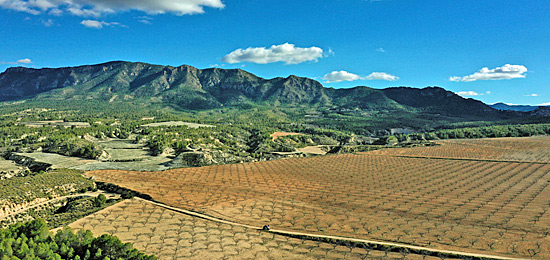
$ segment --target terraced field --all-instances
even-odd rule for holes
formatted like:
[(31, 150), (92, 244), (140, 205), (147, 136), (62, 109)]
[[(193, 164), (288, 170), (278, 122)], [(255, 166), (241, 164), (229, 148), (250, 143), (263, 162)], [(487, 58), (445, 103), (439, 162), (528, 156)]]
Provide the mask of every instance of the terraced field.
[(175, 259), (407, 259), (414, 260), (418, 259), (435, 260), (440, 258), (436, 257), (410, 254), (403, 252), (389, 252), (373, 250), (367, 247), (357, 248), (287, 237), (242, 227), (218, 223), (174, 212), (148, 202), (136, 199), (130, 199), (122, 202), (75, 222), (69, 225), (75, 229), (87, 228), (97, 235), (106, 233), (115, 235), (125, 242), (131, 242), (137, 248), (149, 254), (154, 254), (162, 260)]
[[(173, 159), (166, 155), (151, 156), (149, 150), (142, 144), (134, 144), (132, 140), (126, 139), (118, 139), (112, 138), (105, 140), (100, 140), (94, 139), (93, 141), (104, 149), (107, 155), (106, 157), (102, 157), (97, 160), (87, 159), (56, 154), (39, 152), (25, 153), (16, 153), (16, 155), (31, 158), (37, 162), (49, 164), (54, 169), (66, 168), (86, 171), (106, 169), (118, 169), (142, 171), (159, 171), (169, 169), (165, 164)], [(0, 172), (2, 169), (2, 163), (0, 160)]]
[(214, 127), (213, 125), (209, 125), (203, 124), (193, 123), (178, 121), (171, 121), (167, 122), (163, 122), (153, 123), (143, 125), (143, 126), (148, 127), (170, 126), (186, 126), (190, 128), (210, 127)]
[[(151, 195), (155, 199), (172, 206), (198, 211), (237, 222), (258, 225), (268, 224), (277, 229), (387, 241), (394, 241), (441, 249), (539, 259), (550, 259), (550, 166), (546, 158), (536, 153), (550, 149), (550, 143), (546, 137), (533, 138), (482, 140), (456, 140), (437, 146), (438, 156), (422, 156), (423, 150), (435, 147), (413, 148), (414, 154), (407, 157), (396, 149), (359, 154), (290, 159), (264, 162), (171, 170), (160, 172), (94, 171), (87, 174), (101, 181), (110, 182)], [(523, 158), (522, 162), (495, 161), (495, 159)], [(467, 151), (455, 151), (461, 147), (468, 149), (479, 152), (470, 157)], [(495, 147), (484, 152), (480, 147)], [(446, 148), (447, 144), (459, 148)]]

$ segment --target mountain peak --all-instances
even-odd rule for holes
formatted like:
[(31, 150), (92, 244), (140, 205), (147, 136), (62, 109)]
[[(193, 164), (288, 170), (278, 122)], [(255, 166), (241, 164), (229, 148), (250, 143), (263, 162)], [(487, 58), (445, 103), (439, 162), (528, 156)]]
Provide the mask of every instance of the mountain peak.
[(530, 112), (535, 110), (539, 107), (537, 106), (523, 105), (515, 105), (507, 104), (503, 102), (499, 102), (489, 106), (492, 107), (492, 108), (505, 111), (513, 111), (526, 112)]
[[(112, 61), (100, 64), (51, 69), (30, 69), (23, 67), (10, 68), (0, 75), (0, 101), (30, 98), (45, 99), (58, 99), (114, 101), (135, 100), (162, 102), (188, 109), (196, 109), (211, 108), (223, 106), (240, 105), (244, 103), (270, 105), (290, 105), (325, 106), (349, 109), (382, 109), (388, 111), (414, 111), (419, 110), (454, 115), (492, 113), (496, 111), (479, 101), (470, 99), (465, 99), (440, 87), (427, 87), (422, 89), (407, 87), (396, 87), (384, 89), (375, 89), (367, 87), (358, 87), (347, 89), (326, 88), (319, 82), (313, 79), (291, 75), (285, 78), (264, 79), (242, 69), (228, 69), (216, 68), (200, 69), (187, 65), (175, 67), (136, 62)], [(114, 95), (125, 98), (112, 99)]]

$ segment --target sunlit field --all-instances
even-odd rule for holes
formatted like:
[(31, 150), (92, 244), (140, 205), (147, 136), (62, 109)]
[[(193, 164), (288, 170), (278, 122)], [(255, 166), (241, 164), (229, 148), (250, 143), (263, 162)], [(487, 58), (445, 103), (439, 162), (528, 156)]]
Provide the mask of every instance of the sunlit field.
[[(547, 208), (550, 201), (550, 166), (546, 163), (530, 163), (396, 157), (375, 152), (356, 155), (345, 155), (292, 159), (253, 163), (181, 169), (159, 172), (99, 171), (87, 173), (98, 180), (112, 182), (151, 195), (155, 199), (169, 205), (197, 211), (237, 222), (257, 225), (270, 224), (273, 228), (315, 233), (401, 242), (436, 248), (545, 259), (550, 256), (548, 237), (550, 230), (550, 213)], [(522, 147), (533, 139), (516, 139), (518, 147)], [(437, 148), (441, 157), (453, 157), (444, 154), (446, 144)], [(487, 140), (471, 141), (473, 147), (478, 147)], [(519, 149), (510, 150), (517, 158)], [(531, 150), (526, 149), (525, 157), (529, 158)], [(431, 147), (416, 149), (420, 152)]]

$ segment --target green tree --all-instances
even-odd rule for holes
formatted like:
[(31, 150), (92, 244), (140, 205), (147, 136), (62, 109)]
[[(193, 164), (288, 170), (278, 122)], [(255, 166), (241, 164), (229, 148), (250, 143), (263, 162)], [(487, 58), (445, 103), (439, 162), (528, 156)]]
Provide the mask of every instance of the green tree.
[(96, 207), (100, 207), (104, 205), (105, 205), (106, 201), (106, 196), (104, 194), (100, 194), (95, 198), (94, 203), (94, 204)]

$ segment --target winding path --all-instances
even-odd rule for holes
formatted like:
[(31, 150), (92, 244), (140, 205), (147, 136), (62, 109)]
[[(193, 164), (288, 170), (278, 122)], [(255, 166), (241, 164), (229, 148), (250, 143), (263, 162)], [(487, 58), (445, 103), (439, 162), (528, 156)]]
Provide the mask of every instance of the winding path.
[(27, 206), (17, 210), (11, 213), (1, 216), (0, 217), (0, 221), (12, 216), (22, 213), (34, 208), (56, 202), (61, 201), (68, 198), (84, 196), (85, 197), (93, 197), (97, 196), (101, 193), (102, 193), (106, 195), (111, 194), (109, 193), (98, 191), (94, 191), (96, 192), (89, 192), (77, 194), (67, 195), (59, 197), (54, 198), (43, 202)]

